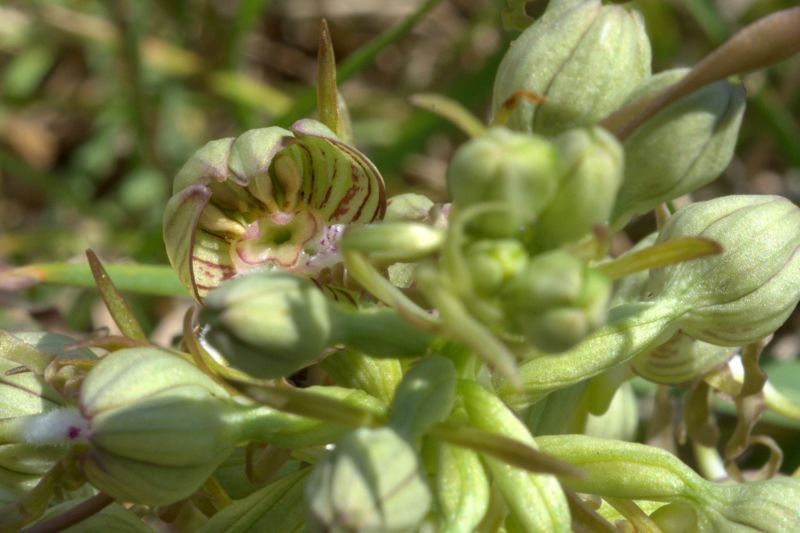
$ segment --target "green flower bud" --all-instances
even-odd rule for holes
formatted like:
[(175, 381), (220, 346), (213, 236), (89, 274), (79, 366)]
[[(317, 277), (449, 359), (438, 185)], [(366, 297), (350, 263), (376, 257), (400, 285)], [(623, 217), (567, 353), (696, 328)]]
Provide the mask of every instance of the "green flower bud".
[(474, 285), (479, 294), (492, 295), (505, 283), (512, 279), (526, 268), (528, 264), (528, 254), (520, 241), (511, 239), (497, 239), (495, 240), (480, 240), (470, 244), (467, 249), (465, 254), (466, 262)]
[(223, 388), (191, 364), (177, 356), (157, 348), (132, 348), (117, 351), (103, 358), (87, 375), (80, 390), (80, 412), (89, 427), (83, 436), (88, 446), (82, 454), (80, 462), (85, 477), (92, 485), (116, 499), (149, 505), (165, 505), (187, 497), (197, 490), (216, 468), (243, 439), (238, 419), (248, 408), (235, 402)]
[(384, 184), (378, 171), (363, 154), (340, 140), (324, 124), (311, 120), (300, 120), (288, 130), (273, 127), (249, 131), (238, 137), (212, 141), (198, 151), (184, 166), (175, 178), (172, 197), (166, 207), (164, 218), (164, 237), (169, 259), (182, 281), (198, 300), (223, 281), (239, 274), (264, 269), (279, 269), (311, 275), (340, 262), (337, 250), (337, 242), (346, 224), (352, 222), (371, 222), (383, 218), (386, 205)]
[(679, 319), (680, 328), (695, 339), (724, 346), (738, 346), (754, 342), (772, 333), (785, 321), (800, 299), (800, 256), (797, 252), (800, 241), (800, 209), (789, 201), (779, 196), (728, 196), (687, 206), (672, 216), (659, 233), (658, 243), (684, 236), (701, 236), (719, 242), (725, 251), (720, 255), (682, 263), (653, 270), (645, 290), (646, 296), (662, 305), (671, 306), (684, 314)]
[(460, 209), (489, 202), (501, 203), (504, 212), (482, 215), (475, 223), (482, 234), (494, 237), (515, 236), (523, 225), (532, 223), (555, 192), (557, 172), (557, 152), (551, 143), (540, 137), (517, 133), (504, 128), (493, 128), (484, 135), (468, 142), (457, 151), (449, 165), (447, 177), (449, 190), (455, 206)]
[(203, 340), (235, 367), (259, 378), (273, 378), (287, 376), (310, 364), (320, 357), (324, 349), (333, 343), (334, 318), (331, 304), (319, 288), (305, 277), (274, 271), (253, 274), (227, 282), (208, 294), (199, 318), (204, 327)]
[(502, 61), (495, 80), (492, 105), (495, 116), (514, 93), (526, 91), (543, 95), (544, 101), (538, 104), (521, 101), (514, 110), (508, 124), (512, 129), (549, 135), (556, 134), (571, 128), (593, 124), (618, 108), (626, 101), (634, 89), (650, 75), (651, 52), (642, 17), (636, 12), (620, 6), (605, 5), (599, 0), (585, 0), (549, 10), (514, 41)]
[(610, 281), (604, 276), (565, 252), (555, 251), (533, 258), (527, 269), (506, 285), (503, 290), (503, 301), (506, 316), (512, 330), (523, 335), (540, 350), (551, 352), (564, 351), (578, 342), (604, 322), (611, 289)]
[(631, 361), (631, 366), (636, 373), (648, 380), (659, 384), (676, 385), (689, 383), (723, 364), (734, 355), (735, 350), (730, 347), (723, 347), (695, 340), (679, 330), (669, 341), (638, 356)]
[(439, 250), (444, 240), (445, 235), (443, 231), (434, 228), (427, 224), (415, 222), (382, 222), (376, 224), (362, 226), (348, 230), (341, 242), (341, 246), (348, 251), (357, 251), (369, 254), (373, 260), (400, 261), (413, 261), (426, 257)]
[[(659, 204), (696, 190), (719, 176), (731, 161), (745, 108), (745, 94), (742, 85), (721, 81), (705, 87), (669, 106), (637, 129), (624, 141), (625, 159), (625, 176), (617, 198), (613, 219), (623, 224), (631, 214), (647, 212)], [(653, 95), (683, 78), (689, 69), (678, 69), (660, 73), (649, 80), (631, 96), (632, 100)]]
[(372, 429), (361, 428), (353, 431), (344, 437), (326, 459), (315, 467), (306, 485), (306, 501), (311, 514), (312, 531), (374, 531), (387, 532), (414, 531), (427, 513), (431, 503), (431, 494), (421, 472), (419, 458), (410, 444), (389, 428)]
[(0, 503), (12, 502), (34, 487), (44, 474), (48, 472), (67, 452), (67, 447), (59, 443), (50, 442), (40, 420), (49, 413), (60, 410), (67, 404), (67, 399), (44, 378), (43, 373), (46, 362), (58, 357), (95, 358), (89, 350), (84, 349), (67, 352), (65, 348), (76, 341), (68, 337), (49, 333), (17, 333), (13, 335), (0, 331), (3, 352), (0, 356)]
[(534, 241), (538, 249), (548, 250), (578, 239), (589, 233), (594, 225), (608, 223), (619, 187), (622, 181), (623, 157), (622, 147), (615, 137), (598, 127), (571, 130), (561, 135), (555, 140), (562, 172), (556, 194), (542, 212), (536, 225)]
[(307, 278), (280, 271), (255, 273), (226, 282), (208, 294), (199, 318), (203, 328), (202, 339), (206, 346), (232, 366), (260, 378), (269, 379), (288, 376), (320, 359), (325, 349), (341, 343), (375, 357), (404, 357), (424, 355), (433, 337), (411, 325), (394, 310), (386, 308), (371, 308), (359, 309), (330, 301), (320, 289)]

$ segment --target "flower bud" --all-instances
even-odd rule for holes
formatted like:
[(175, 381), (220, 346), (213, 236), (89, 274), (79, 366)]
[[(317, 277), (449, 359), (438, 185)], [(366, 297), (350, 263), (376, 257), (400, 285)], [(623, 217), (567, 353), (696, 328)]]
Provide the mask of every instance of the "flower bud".
[(682, 330), (695, 339), (724, 346), (738, 346), (754, 342), (772, 333), (785, 321), (800, 299), (800, 256), (797, 252), (800, 242), (800, 209), (789, 201), (779, 196), (742, 196), (725, 197), (689, 205), (672, 216), (659, 233), (658, 242), (686, 236), (697, 236), (715, 240), (722, 245), (724, 252), (717, 256), (690, 261), (653, 270), (645, 290), (647, 298), (681, 309), (684, 315), (678, 319)]
[(383, 217), (386, 205), (384, 184), (378, 171), (364, 155), (340, 140), (325, 126), (313, 120), (300, 120), (288, 130), (272, 127), (248, 131), (238, 137), (212, 141), (198, 151), (184, 166), (175, 178), (172, 197), (167, 204), (164, 217), (164, 237), (169, 259), (182, 281), (198, 300), (223, 281), (239, 274), (261, 269), (279, 269), (312, 275), (339, 262), (337, 243), (345, 224), (352, 222), (372, 222)]
[(253, 274), (226, 282), (208, 294), (199, 318), (204, 327), (204, 340), (234, 367), (260, 378), (284, 377), (310, 364), (320, 356), (324, 349), (332, 343), (333, 327), (333, 316), (330, 303), (320, 289), (306, 278), (278, 271)]
[(480, 294), (491, 295), (503, 285), (525, 269), (528, 263), (528, 254), (520, 241), (512, 239), (496, 239), (494, 240), (479, 240), (469, 245), (465, 255), (468, 268), (474, 285)]
[[(659, 204), (696, 190), (718, 177), (731, 161), (745, 108), (745, 94), (742, 85), (724, 80), (705, 87), (669, 106), (638, 128), (624, 141), (625, 161), (625, 176), (617, 199), (613, 219), (623, 224), (630, 215), (649, 211)], [(682, 79), (690, 69), (677, 69), (658, 74), (643, 84), (632, 96), (631, 100), (651, 96)]]
[(350, 229), (342, 240), (341, 245), (343, 249), (362, 252), (370, 255), (373, 260), (402, 261), (413, 261), (426, 257), (439, 250), (444, 240), (444, 232), (436, 229), (427, 224), (416, 222), (383, 222)]
[(227, 392), (208, 376), (180, 357), (156, 348), (133, 348), (116, 351), (105, 357), (87, 375), (80, 390), (80, 410), (88, 425), (88, 448), (83, 452), (80, 463), (87, 480), (98, 489), (119, 500), (149, 505), (165, 505), (187, 497), (199, 488), (207, 478), (241, 441), (239, 425), (235, 419), (247, 408), (234, 402)]
[(286, 377), (320, 359), (325, 349), (339, 343), (376, 357), (404, 357), (424, 355), (433, 338), (429, 333), (417, 329), (391, 308), (358, 308), (330, 301), (320, 289), (307, 278), (280, 271), (256, 273), (228, 281), (209, 293), (199, 319), (203, 327), (203, 342), (231, 365), (256, 377), (267, 379)]
[(559, 153), (559, 162), (562, 169), (557, 192), (542, 212), (536, 226), (534, 240), (538, 249), (547, 250), (575, 240), (589, 233), (594, 225), (608, 223), (622, 178), (624, 158), (622, 148), (616, 138), (599, 127), (570, 130), (554, 140)]
[(505, 128), (493, 128), (484, 135), (468, 142), (457, 151), (448, 168), (448, 187), (455, 206), (460, 209), (489, 202), (496, 202), (502, 206), (503, 212), (487, 214), (479, 217), (475, 224), (481, 234), (493, 237), (509, 237), (517, 234), (523, 224), (531, 224), (555, 193), (557, 170), (557, 152), (551, 143), (541, 137), (511, 132)]
[(34, 487), (44, 474), (48, 472), (67, 452), (67, 447), (50, 441), (37, 420), (51, 412), (61, 410), (67, 403), (67, 399), (43, 377), (44, 366), (49, 361), (58, 357), (95, 358), (92, 353), (85, 349), (70, 351), (64, 349), (75, 340), (65, 336), (49, 333), (17, 333), (13, 335), (0, 331), (3, 352), (0, 356), (0, 446), (0, 503), (7, 503), (15, 500)]
[(326, 459), (315, 467), (306, 485), (306, 499), (312, 522), (312, 531), (374, 531), (389, 532), (414, 531), (427, 513), (431, 503), (430, 491), (421, 473), (419, 458), (411, 445), (390, 428), (371, 429), (361, 428), (353, 431), (344, 437)]
[(561, 352), (571, 347), (604, 322), (611, 289), (610, 281), (604, 276), (565, 252), (555, 251), (535, 257), (524, 271), (503, 288), (506, 317), (513, 330), (523, 335), (538, 349), (549, 352)]
[(571, 128), (593, 124), (618, 108), (626, 101), (634, 89), (650, 75), (651, 49), (642, 18), (638, 13), (620, 6), (605, 5), (599, 0), (585, 0), (549, 10), (514, 41), (502, 61), (495, 80), (492, 105), (495, 116), (511, 96), (520, 91), (532, 92), (544, 96), (544, 102), (536, 104), (523, 101), (515, 107), (508, 124), (514, 130), (554, 135)]

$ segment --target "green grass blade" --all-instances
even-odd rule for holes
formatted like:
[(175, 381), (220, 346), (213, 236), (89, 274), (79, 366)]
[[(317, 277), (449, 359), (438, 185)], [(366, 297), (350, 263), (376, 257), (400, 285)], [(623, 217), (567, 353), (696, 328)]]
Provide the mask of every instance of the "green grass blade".
[(112, 281), (96, 254), (91, 250), (87, 250), (86, 254), (91, 271), (102, 298), (112, 317), (123, 335), (134, 341), (145, 343), (149, 342), (146, 334), (128, 306), (127, 302)]
[[(40, 283), (91, 288), (95, 287), (95, 282), (88, 264), (76, 263), (53, 262), (36, 264), (0, 271), (0, 288), (10, 290), (24, 288)], [(171, 267), (164, 265), (147, 265), (131, 263), (125, 264), (108, 265), (106, 269), (120, 291), (161, 296), (174, 296), (189, 297), (188, 291), (181, 283)]]

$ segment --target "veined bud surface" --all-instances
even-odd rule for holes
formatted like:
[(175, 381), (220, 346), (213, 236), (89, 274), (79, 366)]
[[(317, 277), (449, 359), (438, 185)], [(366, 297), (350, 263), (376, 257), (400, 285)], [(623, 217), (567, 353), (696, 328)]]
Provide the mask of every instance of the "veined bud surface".
[[(669, 106), (639, 127), (624, 141), (625, 157), (625, 177), (619, 192), (613, 218), (622, 222), (630, 215), (649, 211), (659, 204), (696, 190), (719, 176), (725, 169), (732, 159), (746, 103), (743, 85), (724, 80), (705, 87)], [(634, 93), (630, 100), (651, 96), (682, 79), (690, 69), (675, 69), (655, 75)]]
[(565, 252), (555, 251), (533, 258), (527, 268), (503, 288), (506, 319), (514, 330), (523, 335), (538, 349), (548, 352), (560, 352), (572, 347), (604, 322), (612, 285), (606, 277)]
[(532, 92), (545, 97), (542, 103), (520, 102), (514, 110), (507, 125), (515, 130), (553, 135), (571, 128), (593, 124), (621, 106), (637, 86), (651, 75), (651, 51), (643, 20), (639, 13), (621, 6), (605, 5), (599, 0), (585, 0), (550, 9), (514, 41), (502, 61), (495, 79), (492, 108), (496, 115), (511, 96), (520, 91)]
[(331, 305), (321, 290), (305, 277), (277, 271), (255, 273), (226, 282), (208, 294), (199, 319), (204, 328), (203, 339), (234, 367), (260, 378), (284, 377), (312, 363), (331, 342), (334, 322)]
[(234, 402), (223, 388), (194, 366), (177, 356), (158, 348), (131, 348), (117, 351), (107, 356), (88, 373), (80, 392), (80, 412), (88, 423), (88, 446), (81, 456), (81, 467), (88, 481), (97, 488), (118, 500), (150, 505), (165, 505), (187, 497), (196, 491), (241, 440), (236, 417), (246, 408)]
[(507, 237), (516, 235), (524, 224), (532, 223), (555, 192), (558, 167), (557, 162), (557, 153), (552, 143), (541, 137), (513, 132), (505, 128), (499, 127), (490, 130), (485, 134), (468, 142), (457, 151), (448, 168), (447, 180), (449, 190), (455, 206), (459, 209), (492, 202), (503, 206), (503, 211), (480, 216), (475, 222), (481, 234), (493, 237)]
[(724, 197), (689, 205), (672, 216), (660, 231), (657, 243), (685, 236), (700, 236), (720, 242), (724, 251), (721, 255), (686, 262), (653, 270), (645, 290), (646, 298), (662, 301), (683, 313), (680, 319), (681, 328), (695, 339), (723, 346), (737, 346), (757, 341), (773, 332), (785, 321), (800, 299), (800, 209), (787, 199), (777, 196), (740, 195)]
[(313, 522), (312, 531), (351, 531), (394, 532), (415, 531), (431, 505), (431, 493), (422, 475), (418, 456), (410, 444), (390, 428), (359, 428), (346, 435), (324, 461), (317, 464), (307, 482), (306, 500)]
[(536, 225), (534, 240), (539, 249), (547, 250), (577, 239), (589, 233), (594, 225), (607, 223), (612, 212), (618, 190), (622, 181), (624, 162), (623, 149), (615, 137), (599, 127), (572, 129), (554, 140), (558, 151), (561, 170), (557, 191), (553, 198), (543, 210)]
[(371, 222), (382, 218), (386, 208), (384, 183), (376, 167), (355, 148), (342, 142), (324, 124), (311, 120), (300, 120), (288, 130), (272, 127), (248, 131), (238, 137), (209, 142), (186, 163), (175, 178), (172, 197), (167, 204), (164, 217), (164, 237), (169, 259), (184, 284), (198, 300), (223, 281), (240, 274), (263, 269), (278, 269), (311, 275), (340, 262), (337, 244), (345, 225), (351, 222)]

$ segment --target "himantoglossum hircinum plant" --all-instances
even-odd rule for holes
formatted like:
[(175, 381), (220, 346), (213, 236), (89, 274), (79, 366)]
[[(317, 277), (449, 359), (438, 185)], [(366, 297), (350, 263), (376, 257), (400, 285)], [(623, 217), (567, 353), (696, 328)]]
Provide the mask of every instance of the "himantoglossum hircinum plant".
[[(800, 49), (800, 7), (779, 12), (743, 30), (694, 68), (651, 74), (650, 46), (641, 16), (629, 6), (590, 0), (552, 0), (539, 20), (529, 21), (523, 0), (510, 0), (503, 18), (524, 31), (506, 53), (495, 80), (490, 124), (486, 125), (443, 96), (419, 95), (414, 103), (452, 119), (471, 137), (454, 152), (446, 173), (450, 202), (440, 205), (417, 193), (386, 199), (381, 174), (354, 146), (336, 80), (332, 49), (324, 24), (320, 48), (317, 119), (302, 119), (289, 128), (266, 127), (206, 144), (178, 172), (163, 224), (169, 260), (198, 304), (186, 314), (181, 342), (169, 348), (152, 346), (98, 261), (90, 254), (97, 285), (123, 335), (47, 344), (35, 337), (0, 337), (0, 394), (9, 399), (0, 419), (0, 527), (11, 531), (38, 520), (58, 497), (78, 502), (74, 508), (36, 525), (49, 532), (86, 516), (108, 524), (121, 512), (134, 523), (179, 531), (550, 532), (635, 530), (645, 532), (800, 531), (800, 481), (777, 474), (780, 447), (754, 427), (765, 408), (800, 420), (800, 408), (769, 383), (759, 367), (760, 352), (800, 301), (800, 208), (780, 196), (734, 195), (672, 207), (671, 202), (716, 178), (732, 158), (746, 99), (737, 75), (787, 57)], [(649, 430), (665, 448), (677, 449), (668, 420), (669, 387), (684, 388), (682, 422), (699, 474), (664, 448), (636, 443), (639, 404), (632, 385), (649, 381), (659, 388)], [(636, 215), (655, 210), (658, 228), (621, 255), (611, 257), (611, 239)], [(711, 401), (720, 393), (734, 400), (737, 426), (722, 450)], [(742, 472), (738, 459), (755, 443), (768, 447), (771, 458), (760, 472)]]

